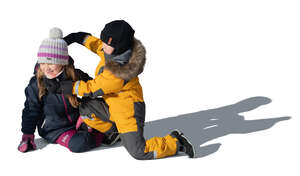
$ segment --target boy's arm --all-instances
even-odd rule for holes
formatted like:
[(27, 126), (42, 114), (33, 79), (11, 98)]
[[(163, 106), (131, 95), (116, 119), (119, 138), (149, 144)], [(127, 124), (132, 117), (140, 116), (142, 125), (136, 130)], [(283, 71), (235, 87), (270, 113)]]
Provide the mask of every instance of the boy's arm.
[(97, 54), (101, 52), (102, 48), (102, 42), (99, 38), (89, 35), (85, 37), (83, 43), (84, 46), (93, 52)]
[(93, 36), (89, 33), (82, 32), (78, 32), (76, 33), (72, 33), (63, 38), (67, 43), (69, 45), (75, 42), (84, 46), (93, 52), (96, 53), (100, 52), (102, 48), (102, 41), (100, 39)]
[(117, 93), (121, 90), (124, 85), (125, 81), (117, 77), (107, 70), (104, 70), (101, 74), (95, 77), (95, 79), (87, 81), (86, 82), (81, 80), (76, 82), (73, 86), (73, 94), (75, 94), (79, 96), (95, 98), (95, 97), (105, 95), (103, 94)]

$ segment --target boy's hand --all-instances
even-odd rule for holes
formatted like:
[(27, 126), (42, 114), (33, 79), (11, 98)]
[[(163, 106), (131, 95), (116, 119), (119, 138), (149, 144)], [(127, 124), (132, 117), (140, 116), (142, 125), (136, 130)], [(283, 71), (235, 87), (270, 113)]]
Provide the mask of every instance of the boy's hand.
[(56, 93), (61, 94), (68, 95), (72, 95), (73, 85), (73, 81), (69, 80), (67, 81), (63, 81), (59, 82), (59, 87), (56, 92)]
[(51, 93), (55, 93), (59, 87), (60, 86), (59, 82), (58, 82), (54, 79), (44, 79), (43, 81), (45, 85), (48, 92)]
[(90, 33), (82, 32), (78, 32), (76, 33), (72, 33), (63, 38), (66, 42), (69, 45), (75, 42), (81, 44), (83, 44), (84, 40), (87, 35), (91, 35)]
[(62, 94), (67, 95), (72, 95), (73, 85), (73, 81), (70, 80), (66, 81), (61, 81), (59, 82), (54, 79), (49, 80), (49, 79), (45, 80), (44, 81), (44, 82), (46, 86), (47, 91), (50, 93)]

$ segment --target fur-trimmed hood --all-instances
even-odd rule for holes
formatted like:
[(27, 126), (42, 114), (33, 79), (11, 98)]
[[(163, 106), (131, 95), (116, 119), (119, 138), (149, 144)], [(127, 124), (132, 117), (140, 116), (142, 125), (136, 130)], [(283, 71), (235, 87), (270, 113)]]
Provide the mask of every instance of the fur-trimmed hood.
[(134, 41), (132, 52), (132, 54), (127, 64), (121, 65), (118, 63), (108, 59), (106, 59), (105, 68), (112, 72), (114, 75), (120, 78), (128, 81), (134, 78), (143, 72), (144, 67), (146, 60), (146, 56), (145, 58), (146, 52), (145, 48), (143, 45), (140, 41), (135, 38)]

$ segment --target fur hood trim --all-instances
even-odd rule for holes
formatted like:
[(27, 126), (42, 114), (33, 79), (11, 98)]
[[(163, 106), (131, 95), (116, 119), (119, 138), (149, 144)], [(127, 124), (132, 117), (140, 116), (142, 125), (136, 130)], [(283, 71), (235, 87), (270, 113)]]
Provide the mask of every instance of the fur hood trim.
[(145, 48), (143, 45), (140, 41), (135, 38), (134, 41), (132, 52), (132, 54), (129, 60), (129, 62), (123, 65), (120, 64), (111, 60), (106, 59), (106, 61), (105, 68), (112, 72), (114, 75), (124, 80), (126, 80), (128, 81), (134, 78), (143, 72), (144, 67), (146, 60), (146, 56), (145, 58), (146, 52)]

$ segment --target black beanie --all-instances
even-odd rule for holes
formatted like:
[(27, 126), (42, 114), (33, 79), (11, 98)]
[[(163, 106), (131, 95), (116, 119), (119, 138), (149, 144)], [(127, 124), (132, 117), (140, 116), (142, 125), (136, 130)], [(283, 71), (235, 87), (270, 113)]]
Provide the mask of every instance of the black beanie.
[(100, 39), (107, 44), (113, 47), (114, 49), (113, 53), (111, 54), (117, 55), (122, 53), (132, 48), (133, 44), (133, 40), (135, 31), (133, 29), (126, 21), (122, 20), (115, 20), (105, 25), (105, 26), (101, 33)]

